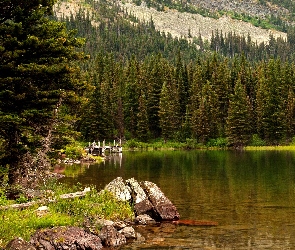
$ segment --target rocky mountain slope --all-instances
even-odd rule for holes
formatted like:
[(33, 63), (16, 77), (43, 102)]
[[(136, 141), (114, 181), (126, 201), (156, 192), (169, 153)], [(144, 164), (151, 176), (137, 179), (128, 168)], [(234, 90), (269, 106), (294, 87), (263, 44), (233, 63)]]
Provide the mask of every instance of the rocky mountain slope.
[[(201, 35), (203, 39), (207, 39), (210, 40), (212, 32), (217, 30), (222, 32), (224, 34), (231, 32), (241, 35), (247, 36), (249, 34), (252, 40), (258, 43), (264, 42), (268, 42), (271, 33), (274, 37), (281, 37), (286, 39), (286, 33), (273, 30), (262, 29), (249, 23), (234, 19), (226, 15), (222, 16), (218, 19), (203, 16), (199, 14), (195, 14), (184, 12), (180, 12), (174, 9), (165, 8), (165, 11), (159, 11), (153, 8), (148, 8), (145, 2), (142, 1), (140, 6), (136, 5), (131, 1), (118, 1), (115, 3), (120, 5), (122, 9), (135, 16), (140, 20), (148, 21), (152, 19), (157, 30), (162, 32), (169, 33), (174, 37), (184, 37), (188, 39), (192, 39)], [(266, 15), (270, 13), (283, 13), (287, 14), (288, 10), (274, 6), (269, 4), (264, 6), (255, 4), (254, 1), (249, 0), (245, 1), (237, 1), (221, 0), (217, 1), (199, 0), (194, 0), (194, 4), (207, 9), (228, 10), (233, 10), (255, 15)], [(85, 0), (74, 0), (62, 1), (62, 0), (56, 4), (55, 11), (57, 17), (68, 16), (77, 12), (80, 7), (86, 8), (91, 12), (93, 12), (90, 5), (85, 4)], [(97, 24), (94, 20), (93, 25)]]

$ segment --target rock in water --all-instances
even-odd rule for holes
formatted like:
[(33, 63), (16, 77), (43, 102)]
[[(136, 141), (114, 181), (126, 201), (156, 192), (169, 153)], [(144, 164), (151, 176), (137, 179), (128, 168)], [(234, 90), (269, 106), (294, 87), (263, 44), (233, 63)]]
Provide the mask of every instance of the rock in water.
[(137, 181), (133, 178), (126, 180), (126, 184), (130, 187), (132, 199), (132, 203), (134, 204), (134, 211), (136, 216), (144, 214), (147, 214), (151, 216), (151, 217), (155, 217), (156, 211), (155, 213), (154, 208), (152, 204), (149, 200), (148, 197), (143, 189)]
[(99, 237), (100, 237), (104, 246), (109, 247), (117, 247), (127, 243), (126, 238), (123, 234), (120, 234), (113, 226), (107, 225), (109, 226), (104, 226), (101, 230)]
[(140, 183), (142, 187), (147, 195), (153, 206), (155, 211), (156, 211), (160, 220), (177, 220), (181, 217), (180, 216), (176, 208), (172, 203), (164, 194), (157, 185), (151, 182), (147, 181), (144, 181)]
[(139, 183), (133, 178), (127, 180), (125, 184), (122, 177), (118, 177), (106, 185), (105, 189), (113, 193), (118, 200), (127, 201), (134, 205), (135, 214), (136, 216), (144, 214), (151, 216), (154, 220), (158, 221), (165, 220), (179, 220), (179, 214), (176, 208), (168, 198), (164, 194), (157, 185), (153, 183), (148, 181), (144, 181)]
[(109, 191), (109, 192), (113, 193), (118, 200), (126, 201), (130, 201), (131, 199), (131, 192), (130, 188), (126, 185), (125, 184), (122, 177), (118, 177), (112, 181), (108, 184), (106, 185), (105, 190)]
[(77, 227), (57, 227), (50, 229), (42, 230), (38, 230), (31, 238), (30, 243), (38, 249), (47, 250), (61, 249), (82, 250), (99, 250), (103, 248), (101, 243), (101, 239), (97, 236), (86, 232), (81, 228)]

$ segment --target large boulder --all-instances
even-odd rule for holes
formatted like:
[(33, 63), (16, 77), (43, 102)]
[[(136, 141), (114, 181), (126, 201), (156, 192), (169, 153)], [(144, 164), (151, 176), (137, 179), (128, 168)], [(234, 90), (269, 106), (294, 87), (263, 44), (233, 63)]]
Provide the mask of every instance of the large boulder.
[(101, 239), (104, 246), (109, 247), (117, 247), (126, 244), (126, 237), (122, 234), (117, 231), (112, 225), (106, 225), (108, 226), (104, 226), (101, 230), (99, 236)]
[(53, 250), (57, 249), (64, 250), (62, 249), (81, 250), (98, 250), (103, 248), (101, 240), (98, 236), (88, 233), (81, 228), (77, 227), (55, 227), (55, 228), (43, 230), (38, 230), (31, 238), (30, 242), (36, 249), (49, 250)]
[(147, 195), (153, 206), (155, 211), (157, 212), (158, 216), (159, 217), (155, 219), (166, 220), (177, 220), (181, 217), (180, 216), (176, 208), (172, 203), (164, 194), (157, 185), (151, 182), (147, 181), (143, 181), (142, 183), (141, 181), (141, 186), (144, 190)]
[(126, 180), (126, 183), (130, 189), (131, 190), (132, 202), (134, 206), (134, 211), (136, 216), (144, 214), (147, 214), (151, 216), (151, 217), (155, 217), (156, 215), (156, 211), (155, 211), (153, 206), (145, 192), (138, 182), (133, 178)]
[(178, 220), (180, 216), (176, 208), (168, 198), (164, 194), (157, 185), (153, 183), (148, 181), (144, 181), (139, 183), (133, 178), (126, 180), (125, 183), (122, 177), (118, 177), (108, 184), (105, 189), (113, 193), (119, 200), (128, 201), (134, 205), (134, 211), (136, 216), (146, 214), (152, 217), (155, 221), (170, 220)]
[(130, 188), (126, 185), (122, 177), (118, 177), (112, 181), (108, 184), (106, 185), (105, 190), (109, 191), (109, 192), (113, 193), (118, 200), (126, 201), (130, 201), (131, 199), (131, 192)]
[(36, 250), (36, 248), (32, 245), (21, 238), (17, 238), (12, 240), (7, 244), (7, 245), (5, 249), (6, 250)]

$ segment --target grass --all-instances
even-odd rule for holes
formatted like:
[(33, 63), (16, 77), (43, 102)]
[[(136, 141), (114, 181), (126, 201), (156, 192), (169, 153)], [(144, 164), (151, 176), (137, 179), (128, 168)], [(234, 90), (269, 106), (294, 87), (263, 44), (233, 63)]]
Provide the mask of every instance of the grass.
[[(17, 237), (21, 237), (28, 241), (30, 237), (37, 229), (50, 228), (57, 226), (82, 226), (86, 220), (95, 223), (99, 219), (121, 220), (133, 217), (133, 209), (129, 203), (118, 201), (110, 192), (104, 191), (99, 192), (94, 188), (91, 189), (84, 198), (62, 199), (59, 198), (54, 202), (46, 204), (37, 204), (32, 207), (24, 209), (12, 209), (0, 210), (0, 221), (1, 225), (0, 230), (0, 248), (4, 248), (9, 241)], [(65, 185), (49, 183), (42, 188), (46, 189), (54, 187), (54, 193), (55, 197), (63, 193), (73, 192), (82, 188), (79, 185), (73, 188), (67, 187)], [(42, 214), (37, 212), (37, 207), (44, 205), (49, 206), (49, 211)], [(101, 225), (95, 225), (97, 229)], [(7, 204), (12, 202), (7, 201)]]
[(268, 150), (268, 151), (272, 150), (281, 151), (295, 151), (295, 145), (286, 145), (282, 146), (249, 146), (245, 147), (245, 150), (253, 151), (257, 150), (255, 151), (263, 151)]

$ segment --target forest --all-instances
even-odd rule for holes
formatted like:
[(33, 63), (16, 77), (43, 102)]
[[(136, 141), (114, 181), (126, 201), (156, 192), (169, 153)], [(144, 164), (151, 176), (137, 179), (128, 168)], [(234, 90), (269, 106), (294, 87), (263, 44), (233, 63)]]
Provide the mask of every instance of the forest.
[(213, 31), (211, 41), (203, 40), (201, 36), (195, 37), (190, 41), (184, 38), (176, 38), (156, 30), (152, 20), (141, 22), (118, 6), (107, 1), (86, 1), (96, 12), (89, 12), (82, 8), (75, 16), (65, 17), (60, 20), (53, 16), (53, 0), (37, 0), (29, 4), (25, 1), (19, 0), (13, 3), (6, 0), (0, 2), (4, 11), (0, 15), (0, 109), (0, 132), (1, 166), (0, 179), (9, 168), (8, 176), (13, 182), (15, 173), (22, 175), (27, 173), (29, 164), (32, 170), (50, 165), (50, 157), (55, 157), (60, 150), (78, 141), (86, 142), (108, 140), (151, 142), (157, 140), (183, 142), (190, 140), (199, 145), (239, 148), (249, 145), (285, 145), (295, 142), (295, 72), (294, 58), (295, 30), (293, 26), (288, 27), (287, 39), (270, 37), (268, 43), (257, 44), (249, 37), (240, 37), (234, 33), (224, 34), (219, 31)]
[(87, 94), (87, 99), (80, 118), (75, 125), (85, 141), (121, 139), (134, 139), (145, 142), (157, 139), (183, 141), (189, 138), (206, 145), (218, 140), (232, 147), (241, 147), (255, 144), (274, 145), (291, 143), (294, 136), (294, 47), (295, 33), (293, 27), (289, 27), (287, 40), (270, 36), (268, 43), (257, 44), (251, 41), (251, 37), (242, 37), (233, 33), (223, 34), (219, 31), (213, 31), (211, 41), (203, 41), (201, 37), (194, 38), (192, 44), (183, 38), (174, 38), (170, 35), (156, 31), (152, 20), (143, 23), (117, 7), (107, 8), (92, 2), (93, 7), (106, 18), (101, 18), (99, 27), (92, 26), (90, 14), (81, 9), (77, 16), (63, 19), (69, 29), (76, 29), (79, 36), (86, 37), (87, 41), (83, 51), (90, 55), (90, 60), (83, 65), (88, 82), (94, 89)]

